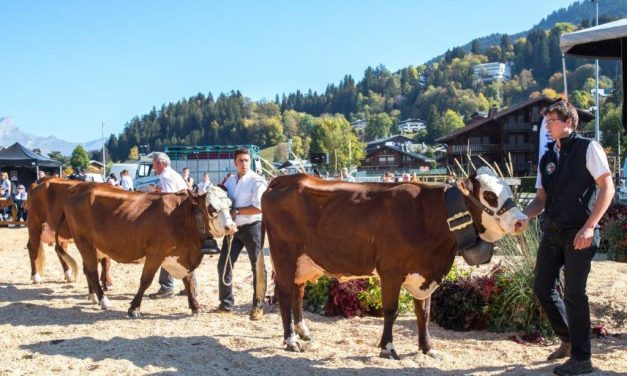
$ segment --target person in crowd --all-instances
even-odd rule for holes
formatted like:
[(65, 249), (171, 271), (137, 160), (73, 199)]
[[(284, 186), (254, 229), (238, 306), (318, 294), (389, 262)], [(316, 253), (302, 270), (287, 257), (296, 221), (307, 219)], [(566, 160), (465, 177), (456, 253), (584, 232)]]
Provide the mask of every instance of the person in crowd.
[[(152, 162), (153, 168), (159, 179), (158, 184), (155, 188), (155, 192), (174, 193), (183, 190), (187, 190), (188, 186), (180, 174), (170, 167), (171, 165), (170, 159), (167, 154), (161, 152), (157, 152), (153, 155)], [(155, 293), (148, 295), (152, 299), (161, 299), (174, 297), (174, 280), (171, 274), (162, 267), (160, 271), (159, 279), (160, 289)]]
[(187, 185), (188, 189), (193, 190), (195, 185), (194, 184), (194, 179), (190, 176), (190, 172), (188, 167), (184, 167), (182, 171), (182, 176)]
[(411, 180), (411, 175), (408, 173), (403, 173), (402, 176), (401, 181), (404, 182), (410, 182)]
[(46, 177), (46, 173), (45, 172), (40, 170), (38, 173), (38, 179), (42, 179), (42, 178)]
[(119, 185), (117, 178), (118, 177), (114, 174), (116, 173), (110, 173), (107, 180), (107, 184), (114, 186), (114, 187)]
[(344, 181), (353, 182), (355, 181), (354, 177), (350, 175), (347, 168), (345, 167), (343, 167), (340, 172), (340, 180)]
[(10, 180), (7, 172), (4, 172), (0, 173), (0, 186), (4, 189), (5, 193), (6, 194), (10, 197), (13, 192), (12, 191), (12, 184)]
[[(1, 208), (0, 211), (0, 220), (9, 220), (11, 216), (11, 210), (10, 206), (6, 206)], [(4, 186), (0, 184), (0, 200), (3, 204), (7, 204), (10, 199), (10, 194), (5, 190)]]
[(206, 193), (208, 189), (212, 186), (209, 175), (208, 173), (203, 173), (203, 180), (197, 184), (196, 189), (198, 193), (203, 194), (201, 193)]
[(123, 190), (128, 191), (132, 191), (134, 190), (133, 181), (129, 174), (128, 170), (125, 169), (121, 171), (120, 176), (120, 185)]
[(382, 182), (390, 182), (388, 183), (394, 182), (394, 174), (390, 171), (388, 171), (384, 173)]
[[(590, 332), (590, 315), (586, 286), (592, 260), (599, 244), (599, 234), (598, 223), (612, 201), (614, 188), (606, 154), (600, 144), (595, 141), (583, 138), (577, 134), (578, 116), (576, 108), (568, 102), (558, 101), (543, 111), (549, 134), (554, 141), (549, 144), (539, 163), (536, 183), (537, 193), (524, 212), (530, 219), (544, 211), (544, 231), (537, 255), (534, 284), (534, 290), (556, 334), (561, 340), (559, 348), (549, 355), (548, 360), (570, 357), (567, 362), (552, 371), (559, 375), (574, 375), (592, 372)], [(565, 274), (564, 300), (557, 291), (559, 275), (562, 266)]]
[[(234, 152), (234, 162), (238, 172), (225, 181), (224, 186), (233, 203), (231, 214), (238, 228), (237, 232), (232, 237), (231, 247), (229, 252), (229, 237), (224, 238), (218, 263), (219, 297), (220, 303), (215, 312), (231, 312), (234, 304), (232, 281), (232, 268), (245, 246), (250, 262), (253, 275), (253, 286), (254, 292), (251, 312), (249, 316), (250, 320), (259, 320), (263, 315), (263, 302), (264, 296), (259, 296), (262, 286), (264, 291), (267, 283), (266, 269), (263, 260), (263, 250), (261, 226), (261, 197), (267, 187), (266, 180), (250, 169), (251, 159), (249, 149), (239, 149)], [(257, 264), (258, 259), (260, 264), (258, 269)], [(231, 259), (227, 266), (227, 259)]]
[(70, 180), (75, 180), (86, 181), (87, 177), (85, 174), (84, 170), (82, 167), (78, 166), (73, 168), (74, 171), (69, 177)]
[(27, 221), (27, 211), (23, 206), (26, 201), (28, 197), (26, 190), (24, 185), (20, 184), (17, 187), (17, 192), (14, 197), (14, 202), (17, 209), (16, 220), (23, 221)]
[(52, 172), (51, 175), (51, 177), (59, 177), (59, 173), (55, 172)]

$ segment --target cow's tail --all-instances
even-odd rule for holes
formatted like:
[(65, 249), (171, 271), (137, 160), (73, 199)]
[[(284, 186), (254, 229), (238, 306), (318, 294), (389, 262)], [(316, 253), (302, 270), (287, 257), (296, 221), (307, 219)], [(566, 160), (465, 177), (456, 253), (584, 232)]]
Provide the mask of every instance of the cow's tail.
[(66, 251), (60, 244), (59, 239), (59, 233), (64, 222), (66, 222), (65, 218), (65, 214), (62, 210), (58, 225), (55, 232), (55, 250), (58, 256), (64, 260), (69, 266), (71, 270), (72, 276), (72, 281), (76, 281), (78, 273), (78, 266), (76, 262)]

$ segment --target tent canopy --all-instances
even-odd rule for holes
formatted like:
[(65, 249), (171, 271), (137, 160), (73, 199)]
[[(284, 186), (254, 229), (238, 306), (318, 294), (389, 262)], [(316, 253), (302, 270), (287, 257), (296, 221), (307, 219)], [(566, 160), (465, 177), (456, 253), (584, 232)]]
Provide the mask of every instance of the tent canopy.
[(597, 26), (565, 34), (560, 37), (560, 48), (563, 54), (592, 58), (611, 59), (621, 59), (623, 55), (623, 46), (621, 42), (624, 37), (627, 37), (627, 18)]
[(6, 149), (0, 150), (0, 167), (8, 166), (19, 167), (60, 167), (63, 163), (40, 155), (30, 150), (19, 143), (16, 143)]

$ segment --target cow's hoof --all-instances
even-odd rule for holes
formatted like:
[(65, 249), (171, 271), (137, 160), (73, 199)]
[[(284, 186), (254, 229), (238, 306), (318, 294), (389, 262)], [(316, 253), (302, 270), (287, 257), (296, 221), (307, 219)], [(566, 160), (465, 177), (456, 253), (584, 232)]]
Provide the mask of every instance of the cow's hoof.
[(203, 310), (199, 308), (195, 309), (191, 309), (193, 310), (191, 311), (193, 316), (198, 316), (201, 312), (202, 314)]
[(66, 270), (64, 273), (64, 277), (66, 282), (71, 283), (75, 282), (74, 281), (73, 275), (71, 270)]
[(32, 275), (31, 279), (33, 284), (41, 284), (43, 283), (43, 279), (42, 278), (39, 274), (40, 273), (35, 273), (37, 274)]
[(104, 284), (106, 285), (102, 285), (104, 286), (102, 287), (104, 291), (112, 291), (113, 289), (113, 285), (111, 284)]
[(141, 315), (140, 311), (136, 310), (129, 310), (128, 313), (128, 317), (131, 318), (140, 318), (141, 316)]
[(313, 336), (307, 327), (304, 323), (298, 324), (294, 328), (297, 335), (298, 333), (299, 338), (304, 341), (312, 341)]
[(394, 360), (400, 360), (400, 358), (397, 353), (392, 342), (391, 342), (386, 345), (386, 347), (382, 349), (380, 353), (380, 357), (387, 359)]
[(88, 297), (90, 301), (91, 302), (95, 304), (99, 304), (98, 303), (97, 295), (94, 293), (90, 293)]
[(435, 350), (431, 349), (426, 352), (425, 351), (425, 355), (437, 360), (443, 360), (443, 357), (441, 353)]
[(103, 296), (103, 297), (99, 303), (101, 307), (102, 310), (107, 310), (111, 308), (112, 306), (110, 302), (106, 296)]
[(304, 352), (304, 350), (303, 346), (299, 343), (298, 338), (294, 335), (292, 335), (292, 336), (284, 340), (284, 342), (286, 345), (286, 350), (292, 352)]

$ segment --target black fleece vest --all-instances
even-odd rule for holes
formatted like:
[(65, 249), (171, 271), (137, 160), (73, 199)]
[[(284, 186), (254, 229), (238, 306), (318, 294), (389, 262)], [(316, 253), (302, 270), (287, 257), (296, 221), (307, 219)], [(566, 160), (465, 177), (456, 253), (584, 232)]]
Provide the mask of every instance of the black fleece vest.
[(540, 163), (541, 183), (547, 194), (545, 206), (545, 214), (548, 221), (552, 225), (564, 229), (577, 229), (582, 227), (588, 218), (597, 200), (598, 190), (594, 179), (586, 167), (586, 160), (587, 150), (591, 140), (578, 136), (574, 131), (571, 135), (560, 140), (561, 146), (559, 160), (556, 153), (553, 149), (555, 142), (548, 144), (548, 149), (542, 157)]

